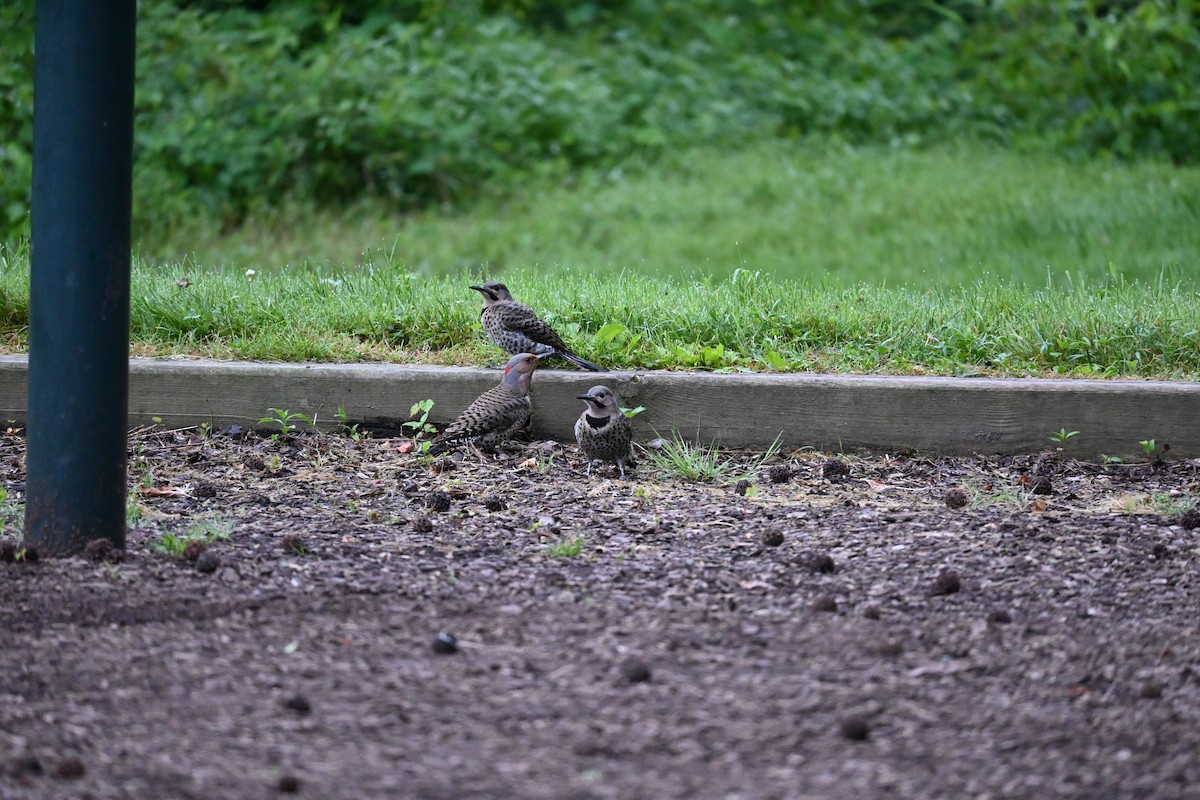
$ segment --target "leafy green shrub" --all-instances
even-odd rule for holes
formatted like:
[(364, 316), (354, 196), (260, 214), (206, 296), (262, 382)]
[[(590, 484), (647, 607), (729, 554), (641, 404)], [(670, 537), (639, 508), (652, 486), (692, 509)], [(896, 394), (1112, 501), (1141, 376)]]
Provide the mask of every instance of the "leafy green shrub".
[[(296, 200), (323, 206), (340, 205), (364, 195), (386, 198), (401, 209), (470, 202), (489, 186), (505, 187), (530, 175), (654, 158), (669, 149), (735, 142), (758, 136), (821, 134), (854, 142), (922, 143), (961, 135), (1033, 139), (1086, 152), (1192, 161), (1200, 151), (1200, 33), (1186, 0), (1041, 0), (912, 2), (872, 0), (833, 4), (807, 0), (590, 0), (367, 0), (239, 3), (232, 0), (180, 0), (139, 5), (135, 170), (135, 239), (167, 236), (172, 225), (200, 214), (231, 228), (256, 209)], [(31, 168), (33, 0), (0, 7), (0, 23), (7, 31), (0, 74), (0, 239), (9, 240), (27, 230)]]

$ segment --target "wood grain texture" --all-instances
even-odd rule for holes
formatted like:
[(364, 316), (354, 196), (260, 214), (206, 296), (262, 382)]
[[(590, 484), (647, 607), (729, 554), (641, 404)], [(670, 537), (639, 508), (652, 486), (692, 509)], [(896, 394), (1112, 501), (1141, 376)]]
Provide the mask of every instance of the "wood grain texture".
[[(1137, 441), (1153, 438), (1175, 457), (1200, 458), (1200, 384), (1133, 381), (1029, 380), (813, 375), (775, 375), (660, 372), (592, 374), (575, 371), (539, 369), (533, 380), (534, 434), (566, 441), (584, 404), (575, 397), (601, 382), (616, 390), (625, 405), (647, 407), (633, 422), (637, 442), (677, 431), (686, 438), (733, 447), (765, 448), (779, 435), (785, 448), (810, 446), (819, 450), (893, 452), (907, 449), (951, 453), (1019, 453), (1050, 447), (1050, 434), (1061, 429), (1081, 431), (1064, 446), (1068, 454), (1089, 459), (1105, 454), (1131, 458), (1145, 455)], [(351, 420), (394, 426), (405, 420), (414, 401), (434, 399), (433, 421), (447, 423), (484, 390), (500, 382), (499, 370), (446, 367), (334, 364), (293, 364), (135, 359), (130, 362), (130, 425), (150, 424), (156, 416), (167, 428), (200, 424), (253, 426), (274, 407), (316, 416), (321, 428), (336, 428), (338, 406), (344, 406)], [(0, 357), (0, 420), (25, 424), (27, 377), (24, 357)]]

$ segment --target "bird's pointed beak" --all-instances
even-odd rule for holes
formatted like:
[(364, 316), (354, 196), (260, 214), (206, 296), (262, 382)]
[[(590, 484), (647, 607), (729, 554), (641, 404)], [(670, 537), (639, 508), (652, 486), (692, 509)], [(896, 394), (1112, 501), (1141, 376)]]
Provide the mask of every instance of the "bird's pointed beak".
[(585, 401), (593, 399), (591, 398), (593, 397), (589, 394), (583, 394), (578, 396), (577, 394), (576, 399), (585, 400)]
[(486, 292), (486, 291), (482, 286), (472, 285), (468, 288), (481, 292)]

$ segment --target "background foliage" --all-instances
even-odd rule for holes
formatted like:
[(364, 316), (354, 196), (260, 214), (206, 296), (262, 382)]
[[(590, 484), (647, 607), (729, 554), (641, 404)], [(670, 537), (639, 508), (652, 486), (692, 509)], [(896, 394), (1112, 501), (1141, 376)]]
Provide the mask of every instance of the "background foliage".
[[(135, 236), (164, 231), (198, 214), (235, 228), (250, 212), (286, 201), (329, 205), (369, 196), (385, 198), (400, 210), (468, 202), (532, 175), (568, 175), (574, 168), (650, 160), (677, 148), (819, 134), (837, 140), (917, 146), (950, 138), (973, 137), (1089, 155), (1195, 162), (1200, 155), (1200, 31), (1191, 0), (948, 0), (944, 2), (740, 0), (324, 0), (292, 1), (160, 0), (139, 4)], [(0, 236), (8, 240), (27, 232), (32, 130), (33, 0), (0, 5), (0, 26), (6, 30), (0, 61)]]

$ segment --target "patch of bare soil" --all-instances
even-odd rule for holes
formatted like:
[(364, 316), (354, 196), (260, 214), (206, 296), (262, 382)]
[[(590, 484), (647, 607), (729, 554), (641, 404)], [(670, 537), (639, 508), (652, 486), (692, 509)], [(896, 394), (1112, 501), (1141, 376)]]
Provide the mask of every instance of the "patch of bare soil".
[[(1046, 454), (1024, 458), (837, 458), (805, 452), (774, 458), (738, 483), (701, 485), (662, 477), (645, 458), (627, 482), (600, 464), (588, 481), (577, 449), (543, 442), (509, 458), (426, 459), (399, 452), (401, 441), (314, 435), (278, 441), (247, 435), (138, 431), (131, 438), (131, 482), (143, 512), (123, 554), (95, 545), (81, 558), (31, 560), (10, 537), (0, 568), (0, 797), (98, 798), (673, 798), (1133, 798), (1200, 797), (1200, 578), (1195, 503), (1200, 477), (1198, 461), (1096, 466)], [(23, 482), (23, 441), (10, 436), (0, 443), (0, 468), (14, 498)]]

